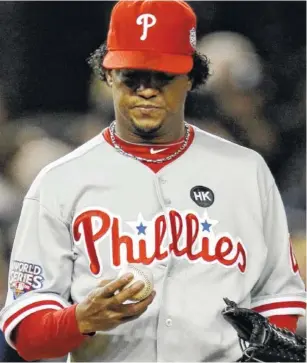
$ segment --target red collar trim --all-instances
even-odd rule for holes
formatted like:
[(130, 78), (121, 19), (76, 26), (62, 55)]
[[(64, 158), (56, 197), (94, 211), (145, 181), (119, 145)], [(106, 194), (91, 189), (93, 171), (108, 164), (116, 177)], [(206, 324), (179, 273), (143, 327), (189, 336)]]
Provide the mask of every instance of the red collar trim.
[[(141, 157), (149, 159), (157, 159), (164, 158), (171, 155), (175, 152), (180, 148), (182, 144), (184, 139), (183, 137), (176, 142), (169, 144), (150, 145), (146, 145), (130, 143), (122, 139), (115, 135), (116, 141), (122, 150), (133, 155), (137, 157)], [(190, 134), (187, 147), (184, 151), (177, 156), (183, 155), (183, 154), (190, 146), (195, 136), (194, 129), (190, 124), (189, 126)], [(113, 146), (111, 139), (109, 127), (103, 131), (103, 136), (108, 143)]]

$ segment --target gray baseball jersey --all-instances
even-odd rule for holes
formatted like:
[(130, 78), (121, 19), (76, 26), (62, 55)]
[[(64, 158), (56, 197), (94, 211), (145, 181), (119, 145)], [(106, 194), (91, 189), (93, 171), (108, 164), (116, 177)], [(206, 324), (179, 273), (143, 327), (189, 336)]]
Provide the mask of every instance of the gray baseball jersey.
[(71, 361), (235, 361), (241, 354), (236, 333), (220, 314), (224, 306), (223, 297), (227, 297), (245, 307), (254, 308), (266, 316), (288, 314), (305, 315), (305, 292), (291, 248), (285, 212), (280, 195), (273, 178), (264, 160), (256, 152), (219, 138), (195, 128), (195, 137), (189, 149), (180, 157), (156, 173), (142, 163), (118, 153), (100, 134), (68, 155), (44, 168), (33, 183), (25, 198), (13, 248), (10, 266), (8, 291), (6, 305), (1, 314), (1, 327), (9, 344), (14, 347), (9, 335), (20, 321), (36, 311), (48, 308), (59, 309), (81, 301), (101, 280), (116, 277), (122, 265), (128, 262), (143, 264), (152, 270), (157, 296), (145, 314), (138, 319), (107, 332), (99, 332), (70, 354)]

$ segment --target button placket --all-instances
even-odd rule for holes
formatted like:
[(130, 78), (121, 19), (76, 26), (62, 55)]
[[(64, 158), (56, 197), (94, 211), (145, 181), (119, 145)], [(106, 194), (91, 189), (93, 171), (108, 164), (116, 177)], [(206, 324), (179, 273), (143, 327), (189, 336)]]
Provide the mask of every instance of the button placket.
[(165, 322), (165, 323), (167, 327), (171, 327), (172, 325), (172, 319), (168, 318), (167, 318)]
[[(163, 177), (161, 176), (158, 178), (160, 185), (165, 185), (167, 182), (167, 180)], [(169, 205), (171, 204), (171, 200), (169, 198), (165, 197), (164, 200), (165, 205)]]

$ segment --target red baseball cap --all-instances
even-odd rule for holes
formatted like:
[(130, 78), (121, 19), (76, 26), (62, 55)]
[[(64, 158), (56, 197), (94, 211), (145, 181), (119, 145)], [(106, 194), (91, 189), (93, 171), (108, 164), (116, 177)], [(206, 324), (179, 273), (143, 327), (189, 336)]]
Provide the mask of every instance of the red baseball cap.
[(190, 6), (185, 2), (181, 0), (120, 0), (114, 7), (112, 11), (107, 40), (107, 47), (108, 51), (103, 61), (103, 67), (107, 69), (142, 69), (159, 71), (168, 73), (181, 74), (189, 73), (193, 66), (193, 56), (196, 46), (196, 15)]

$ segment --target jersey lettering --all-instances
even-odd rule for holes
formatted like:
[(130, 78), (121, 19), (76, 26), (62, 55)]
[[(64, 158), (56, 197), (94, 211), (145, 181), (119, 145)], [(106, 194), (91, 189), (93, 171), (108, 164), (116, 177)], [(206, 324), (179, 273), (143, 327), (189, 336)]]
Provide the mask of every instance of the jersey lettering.
[[(73, 226), (73, 237), (76, 244), (85, 243), (88, 256), (90, 270), (94, 276), (100, 276), (103, 268), (99, 259), (98, 244), (107, 238), (111, 239), (111, 264), (115, 267), (120, 267), (122, 262), (135, 263), (140, 263), (148, 265), (156, 261), (162, 261), (172, 256), (179, 259), (186, 259), (191, 262), (198, 261), (205, 263), (218, 263), (226, 267), (237, 267), (241, 273), (245, 273), (247, 260), (245, 248), (240, 240), (236, 242), (229, 234), (217, 235), (200, 231), (200, 218), (193, 212), (180, 213), (175, 210), (169, 210), (167, 218), (163, 215), (158, 215), (149, 223), (152, 227), (136, 227), (145, 235), (140, 238), (139, 234), (122, 233), (122, 220), (106, 211), (96, 209), (83, 212), (74, 219)], [(171, 240), (166, 247), (165, 244), (168, 240), (168, 223), (169, 221)], [(94, 229), (94, 218), (99, 221)], [(149, 228), (149, 233), (145, 234), (145, 228)], [(127, 256), (122, 256), (124, 250)]]

